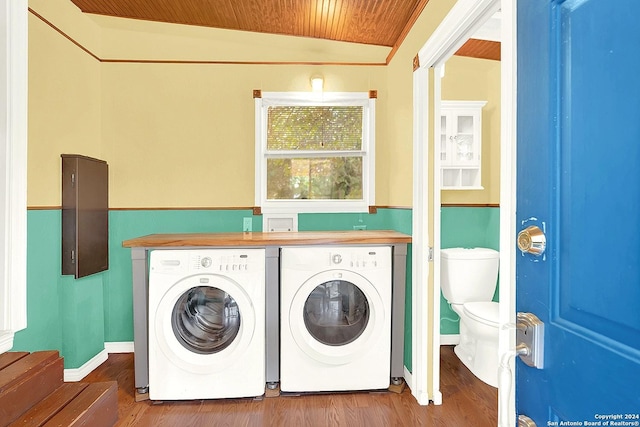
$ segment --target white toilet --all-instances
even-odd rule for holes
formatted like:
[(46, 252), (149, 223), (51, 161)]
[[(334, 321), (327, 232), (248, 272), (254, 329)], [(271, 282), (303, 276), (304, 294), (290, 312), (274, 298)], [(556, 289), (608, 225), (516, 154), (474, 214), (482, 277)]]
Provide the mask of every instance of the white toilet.
[(470, 370), (475, 375), (484, 382), (494, 387), (498, 385), (498, 342), (499, 304), (491, 301), (496, 288), (499, 262), (499, 252), (488, 248), (450, 248), (441, 250), (441, 288), (443, 295), (460, 318), (460, 343), (454, 349), (456, 355)]

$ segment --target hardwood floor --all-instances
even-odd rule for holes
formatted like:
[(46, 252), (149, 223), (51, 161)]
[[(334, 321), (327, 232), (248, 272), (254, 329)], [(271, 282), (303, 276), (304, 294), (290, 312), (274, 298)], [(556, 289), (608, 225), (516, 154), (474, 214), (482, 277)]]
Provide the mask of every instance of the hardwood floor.
[(441, 391), (443, 395), (443, 405), (419, 406), (407, 387), (401, 394), (389, 392), (367, 392), (294, 396), (283, 396), (260, 399), (223, 399), (154, 403), (150, 401), (134, 402), (134, 371), (132, 354), (110, 354), (108, 360), (82, 381), (87, 382), (114, 380), (118, 382), (118, 426), (296, 426), (345, 426), (354, 427), (423, 426), (455, 426), (492, 427), (497, 425), (497, 390), (481, 382), (457, 359), (450, 346), (442, 346), (441, 351)]

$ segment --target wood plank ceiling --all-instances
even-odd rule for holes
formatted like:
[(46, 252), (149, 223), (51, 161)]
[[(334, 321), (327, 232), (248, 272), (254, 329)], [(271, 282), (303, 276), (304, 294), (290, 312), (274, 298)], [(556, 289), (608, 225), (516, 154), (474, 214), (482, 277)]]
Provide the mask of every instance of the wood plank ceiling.
[[(429, 0), (237, 0), (71, 0), (82, 12), (117, 17), (256, 32), (316, 38), (397, 48), (423, 10)], [(474, 56), (474, 48), (466, 50), (465, 56)]]

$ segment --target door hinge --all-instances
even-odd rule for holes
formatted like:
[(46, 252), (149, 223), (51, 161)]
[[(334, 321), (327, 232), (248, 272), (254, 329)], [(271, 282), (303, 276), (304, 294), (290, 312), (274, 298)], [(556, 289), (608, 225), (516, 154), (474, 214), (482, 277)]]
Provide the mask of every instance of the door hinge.
[(71, 250), (71, 263), (74, 264), (75, 264), (75, 250)]
[(74, 187), (75, 185), (75, 173), (72, 173), (71, 176), (71, 186)]
[(429, 247), (428, 250), (428, 262), (433, 262), (434, 258), (434, 251), (433, 247)]

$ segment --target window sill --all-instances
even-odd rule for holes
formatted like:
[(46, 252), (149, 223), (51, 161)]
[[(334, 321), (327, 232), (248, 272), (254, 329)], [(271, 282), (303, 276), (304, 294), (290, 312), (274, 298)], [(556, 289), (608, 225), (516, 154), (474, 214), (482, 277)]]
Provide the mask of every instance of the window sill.
[(296, 214), (299, 213), (370, 213), (369, 204), (362, 201), (358, 201), (352, 202), (348, 201), (342, 202), (312, 201), (295, 202), (289, 201), (280, 202), (270, 202), (266, 203), (261, 206), (261, 213), (273, 214), (286, 213)]

